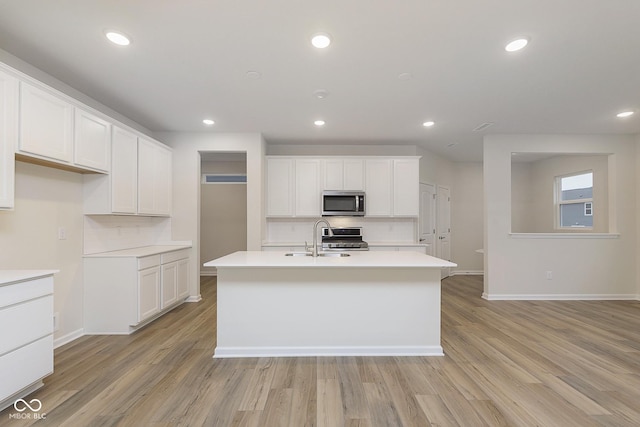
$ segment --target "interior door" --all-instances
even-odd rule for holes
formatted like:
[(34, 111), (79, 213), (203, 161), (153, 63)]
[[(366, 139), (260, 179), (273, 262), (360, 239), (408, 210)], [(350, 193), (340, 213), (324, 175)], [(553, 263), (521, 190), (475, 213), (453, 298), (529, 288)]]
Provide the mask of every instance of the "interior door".
[(436, 255), (435, 239), (436, 231), (436, 190), (435, 185), (432, 184), (420, 183), (420, 210), (419, 239), (420, 243), (429, 245), (426, 249), (426, 253), (432, 256)]
[[(436, 198), (437, 212), (436, 221), (437, 225), (436, 230), (437, 239), (436, 248), (437, 257), (449, 261), (451, 260), (450, 254), (451, 250), (450, 245), (450, 235), (451, 231), (450, 224), (450, 188), (438, 185)], [(450, 273), (450, 268), (442, 268), (442, 278), (448, 277)]]

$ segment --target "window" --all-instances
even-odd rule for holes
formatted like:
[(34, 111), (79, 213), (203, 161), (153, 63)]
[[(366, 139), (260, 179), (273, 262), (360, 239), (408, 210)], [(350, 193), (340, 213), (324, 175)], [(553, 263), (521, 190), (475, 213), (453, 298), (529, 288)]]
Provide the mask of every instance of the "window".
[(556, 177), (556, 193), (557, 219), (558, 228), (593, 228), (593, 172), (589, 171), (570, 175)]
[(202, 184), (246, 184), (247, 180), (246, 174), (202, 174)]

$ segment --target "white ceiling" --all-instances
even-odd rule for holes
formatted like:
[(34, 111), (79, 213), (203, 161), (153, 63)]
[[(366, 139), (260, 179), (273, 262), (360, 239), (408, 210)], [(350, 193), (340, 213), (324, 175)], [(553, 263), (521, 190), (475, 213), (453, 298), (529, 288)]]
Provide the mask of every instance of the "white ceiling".
[[(0, 0), (0, 47), (154, 131), (262, 132), (269, 143), (367, 143), (419, 145), (457, 161), (482, 160), (482, 135), (490, 133), (640, 133), (640, 113), (622, 121), (614, 114), (627, 109), (640, 109), (640, 1), (634, 0), (332, 0), (318, 1), (266, 0)], [(128, 33), (134, 42), (126, 49), (108, 43), (102, 33), (109, 27)], [(330, 33), (335, 42), (326, 50), (311, 48), (309, 36), (318, 31)], [(521, 34), (532, 38), (526, 50), (510, 54), (502, 49), (507, 42)], [(317, 99), (312, 93), (320, 88), (330, 92), (326, 99)], [(495, 124), (481, 132), (472, 130), (486, 121)], [(207, 116), (217, 123), (208, 129), (200, 121)], [(312, 122), (321, 117), (327, 124), (317, 129)], [(426, 119), (437, 122), (431, 129), (421, 126)], [(248, 78), (247, 71), (259, 71), (260, 79)], [(410, 80), (399, 80), (400, 73), (411, 73)]]

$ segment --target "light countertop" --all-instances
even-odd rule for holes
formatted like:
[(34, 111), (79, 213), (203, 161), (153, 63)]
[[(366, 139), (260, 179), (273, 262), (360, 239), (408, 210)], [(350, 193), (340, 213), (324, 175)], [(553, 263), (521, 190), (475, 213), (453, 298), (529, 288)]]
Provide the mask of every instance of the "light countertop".
[(149, 246), (106, 252), (84, 255), (85, 258), (107, 258), (111, 257), (115, 258), (120, 257), (142, 257), (154, 255), (185, 249), (191, 248), (191, 245), (152, 245), (154, 246)]
[[(374, 242), (368, 241), (368, 246), (397, 247), (405, 246), (414, 247), (426, 247), (430, 245), (428, 244), (417, 242)], [(305, 242), (263, 242), (261, 246), (270, 247), (303, 247)], [(311, 245), (311, 241), (307, 241), (308, 245)]]
[(0, 270), (0, 286), (34, 279), (51, 275), (59, 272), (59, 270)]
[(304, 268), (323, 267), (360, 268), (364, 267), (371, 268), (432, 268), (457, 267), (454, 263), (417, 252), (389, 251), (369, 251), (349, 252), (350, 256), (346, 257), (324, 257), (298, 256), (285, 256), (286, 251), (240, 251), (205, 263), (204, 267), (231, 268), (278, 268), (287, 267)]

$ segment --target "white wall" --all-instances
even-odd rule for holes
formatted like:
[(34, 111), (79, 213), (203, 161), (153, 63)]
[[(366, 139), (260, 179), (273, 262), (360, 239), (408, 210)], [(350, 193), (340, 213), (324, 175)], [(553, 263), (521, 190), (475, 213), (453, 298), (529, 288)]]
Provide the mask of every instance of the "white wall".
[[(172, 235), (174, 240), (192, 240), (196, 253), (194, 259), (200, 260), (200, 199), (201, 159), (200, 152), (245, 152), (247, 165), (247, 250), (260, 250), (264, 232), (263, 187), (265, 144), (263, 137), (257, 133), (236, 133), (232, 134), (216, 133), (178, 133), (169, 132), (155, 134), (155, 137), (173, 148), (173, 196)], [(199, 279), (200, 265), (192, 265), (190, 277), (190, 290), (191, 300), (198, 299), (200, 294)]]
[(451, 270), (453, 274), (481, 274), (483, 270), (483, 255), (475, 251), (483, 248), (483, 173), (482, 162), (460, 162), (451, 164), (453, 175), (451, 187), (451, 260), (459, 265)]
[[(61, 271), (54, 276), (54, 313), (59, 313), (59, 330), (55, 332), (54, 339), (57, 346), (81, 335), (83, 330), (83, 281), (82, 258), (83, 250), (82, 175), (74, 173), (16, 161), (15, 210), (0, 212), (0, 269), (55, 269)], [(66, 240), (58, 240), (58, 227), (63, 227), (66, 232)]]
[[(637, 294), (636, 263), (637, 224), (636, 201), (636, 155), (635, 136), (577, 135), (492, 135), (484, 137), (485, 261), (484, 296), (489, 299), (564, 298), (631, 298)], [(589, 153), (593, 154), (610, 153), (608, 167), (609, 171), (608, 190), (610, 206), (609, 213), (609, 235), (574, 234), (566, 236), (555, 234), (534, 235), (532, 239), (510, 234), (511, 202), (511, 152)], [(552, 272), (552, 279), (546, 279), (548, 270)]]

